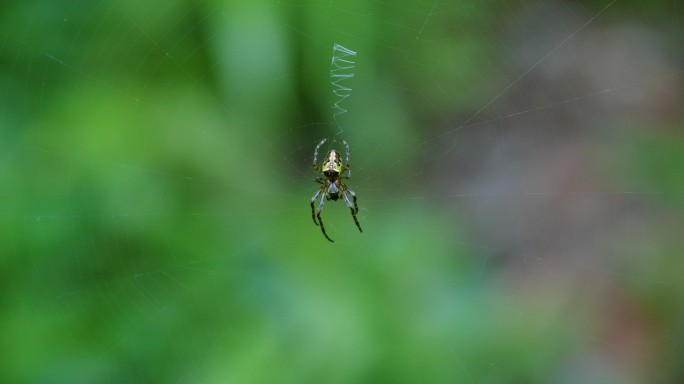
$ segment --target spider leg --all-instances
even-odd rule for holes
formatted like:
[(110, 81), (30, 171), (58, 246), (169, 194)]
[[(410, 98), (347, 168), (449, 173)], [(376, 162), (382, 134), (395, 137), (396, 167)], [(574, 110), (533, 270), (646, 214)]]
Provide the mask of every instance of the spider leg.
[[(358, 208), (356, 195), (347, 185), (346, 187), (346, 191), (351, 195), (353, 199), (354, 209), (357, 214), (359, 210)], [(350, 207), (351, 209), (351, 206)]]
[(345, 171), (349, 171), (348, 174), (347, 178), (351, 178), (350, 161), (350, 148), (348, 143), (344, 140), (341, 141), (344, 145), (346, 149), (346, 163), (344, 167), (340, 173), (344, 173)]
[(321, 216), (321, 212), (323, 207), (325, 195), (324, 193), (321, 197), (320, 202), (318, 206), (317, 213), (317, 218), (321, 228), (322, 232), (327, 239), (331, 242), (334, 242), (327, 234), (325, 230), (323, 222)]
[(320, 147), (324, 144), (327, 139), (322, 139), (321, 141), (316, 147), (314, 152), (313, 165), (314, 170), (318, 173), (322, 173), (322, 169), (317, 165), (317, 158)]
[(316, 219), (315, 215), (314, 202), (321, 192), (323, 190), (319, 189), (313, 196), (311, 200), (311, 204), (312, 218), (314, 222), (317, 226), (319, 225)]
[[(343, 199), (344, 197), (345, 202), (350, 209), (353, 218), (356, 225), (360, 231), (361, 232), (363, 232), (360, 225), (356, 215), (357, 211), (358, 213), (358, 208), (356, 204), (356, 197), (354, 193), (350, 190), (347, 187), (347, 190), (342, 193)], [(347, 195), (347, 191), (352, 195), (354, 202), (352, 206), (352, 203)]]

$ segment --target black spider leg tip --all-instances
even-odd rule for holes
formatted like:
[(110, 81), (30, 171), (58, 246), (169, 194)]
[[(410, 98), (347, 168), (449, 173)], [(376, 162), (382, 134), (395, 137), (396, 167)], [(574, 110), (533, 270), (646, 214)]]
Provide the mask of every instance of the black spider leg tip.
[(350, 208), (353, 218), (357, 227), (362, 234), (363, 232), (363, 231), (356, 217), (356, 214), (354, 210)]
[[(361, 233), (363, 232), (359, 222), (356, 215), (358, 212), (358, 206), (356, 206), (356, 197), (350, 189), (346, 190), (342, 195), (345, 201), (345, 202), (350, 209), (353, 219), (357, 227)], [(351, 192), (354, 199), (354, 205), (352, 205), (352, 203), (349, 199), (347, 195), (347, 192)]]
[(312, 211), (312, 218), (316, 226), (320, 226), (319, 225), (316, 218), (315, 213), (314, 203), (312, 201), (311, 205)]
[(327, 234), (321, 218), (320, 215), (320, 210), (317, 215), (320, 225), (323, 235), (327, 238), (325, 239), (329, 240), (330, 242), (334, 242)]
[(317, 213), (317, 218), (320, 225), (321, 230), (324, 235), (330, 242), (335, 242), (327, 235), (321, 216), (321, 212), (323, 207), (325, 195), (324, 193), (321, 197), (320, 202), (318, 206)]

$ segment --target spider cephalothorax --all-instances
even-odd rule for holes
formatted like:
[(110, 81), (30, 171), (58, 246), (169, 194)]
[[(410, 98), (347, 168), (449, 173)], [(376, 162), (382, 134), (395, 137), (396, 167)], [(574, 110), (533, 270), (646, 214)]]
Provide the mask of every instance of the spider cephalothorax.
[[(316, 147), (314, 153), (313, 166), (317, 173), (323, 174), (325, 177), (317, 177), (316, 182), (322, 184), (311, 200), (312, 217), (315, 224), (320, 226), (324, 235), (329, 241), (334, 242), (326, 233), (321, 217), (321, 213), (325, 200), (338, 200), (341, 196), (351, 211), (352, 216), (359, 230), (363, 232), (356, 216), (358, 212), (357, 199), (355, 193), (341, 181), (344, 179), (349, 179), (351, 174), (349, 158), (350, 153), (350, 149), (346, 141), (342, 141), (346, 149), (346, 164), (342, 167), (341, 157), (340, 153), (334, 149), (330, 150), (321, 166), (316, 163), (319, 149), (327, 139), (323, 139)], [(314, 202), (321, 195), (317, 210), (314, 207)], [(353, 203), (349, 198), (348, 195), (352, 196)], [(347, 176), (342, 175), (347, 171)]]

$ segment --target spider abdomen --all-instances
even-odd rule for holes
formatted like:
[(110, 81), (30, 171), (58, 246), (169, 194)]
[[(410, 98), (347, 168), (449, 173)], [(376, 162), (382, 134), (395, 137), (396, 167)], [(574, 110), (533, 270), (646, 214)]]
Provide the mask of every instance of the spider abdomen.
[(338, 188), (336, 183), (335, 182), (331, 182), (329, 187), (328, 188), (327, 194), (329, 199), (335, 201), (339, 198), (339, 188)]

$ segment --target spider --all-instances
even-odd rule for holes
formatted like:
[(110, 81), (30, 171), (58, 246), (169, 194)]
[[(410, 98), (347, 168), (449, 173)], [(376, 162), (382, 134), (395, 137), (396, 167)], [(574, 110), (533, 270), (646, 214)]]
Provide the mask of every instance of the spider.
[[(315, 181), (322, 184), (319, 189), (312, 197), (311, 202), (312, 217), (315, 224), (320, 226), (323, 234), (330, 242), (334, 242), (327, 234), (321, 217), (321, 213), (325, 200), (331, 200), (336, 201), (341, 196), (350, 210), (355, 223), (361, 233), (362, 229), (356, 216), (358, 212), (357, 199), (355, 193), (346, 185), (341, 181), (350, 178), (351, 174), (349, 157), (350, 153), (350, 148), (346, 141), (342, 141), (346, 149), (346, 164), (342, 166), (340, 153), (333, 148), (329, 151), (321, 166), (317, 166), (317, 158), (320, 147), (324, 144), (327, 139), (323, 139), (316, 147), (314, 152), (313, 165), (314, 170), (318, 173), (323, 174), (323, 177), (317, 177)], [(320, 201), (316, 210), (314, 208), (314, 203), (320, 194)], [(348, 195), (352, 195), (353, 203), (350, 200)], [(345, 172), (349, 172), (347, 176), (342, 176)]]

